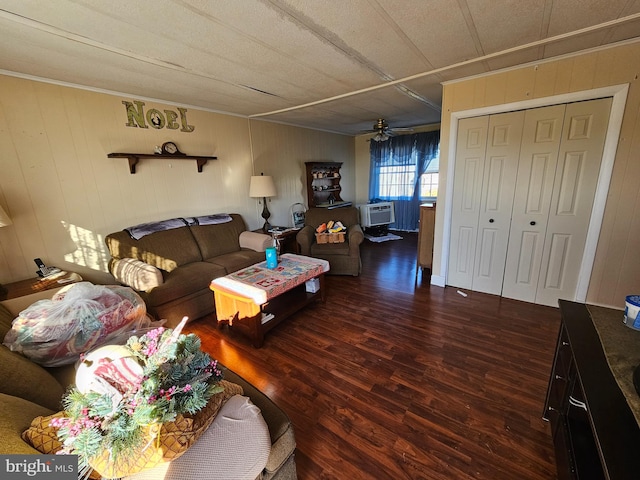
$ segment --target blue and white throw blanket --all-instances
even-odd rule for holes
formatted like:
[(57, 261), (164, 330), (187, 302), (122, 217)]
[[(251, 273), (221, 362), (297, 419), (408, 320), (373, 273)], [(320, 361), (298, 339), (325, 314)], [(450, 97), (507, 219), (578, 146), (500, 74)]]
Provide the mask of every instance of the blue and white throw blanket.
[[(202, 216), (194, 217), (190, 217), (186, 219), (189, 223), (189, 225), (208, 225), (224, 223), (230, 222), (233, 218), (227, 214), (213, 214), (211, 215)], [(189, 222), (193, 221), (194, 223)]]
[(207, 225), (225, 223), (232, 220), (231, 216), (227, 214), (215, 214), (196, 217), (176, 218), (160, 221), (144, 223), (123, 229), (134, 239), (138, 240), (146, 235), (161, 231), (169, 230), (186, 226), (199, 225)]

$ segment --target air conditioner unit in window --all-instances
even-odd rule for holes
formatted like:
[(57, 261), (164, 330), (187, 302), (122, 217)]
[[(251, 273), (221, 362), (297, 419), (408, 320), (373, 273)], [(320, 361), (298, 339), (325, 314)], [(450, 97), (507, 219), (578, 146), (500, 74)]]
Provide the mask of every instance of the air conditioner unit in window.
[(360, 213), (360, 220), (361, 226), (365, 228), (386, 225), (388, 225), (395, 222), (394, 207), (393, 202), (382, 202), (378, 203), (359, 205)]

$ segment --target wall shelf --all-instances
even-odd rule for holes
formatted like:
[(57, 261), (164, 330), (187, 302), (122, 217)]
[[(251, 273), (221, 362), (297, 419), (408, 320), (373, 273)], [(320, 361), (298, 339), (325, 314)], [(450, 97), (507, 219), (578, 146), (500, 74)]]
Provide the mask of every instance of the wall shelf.
[(340, 171), (342, 162), (305, 162), (306, 166), (307, 190), (307, 199), (309, 207), (346, 206), (347, 202), (343, 202), (341, 196), (341, 188), (340, 184), (341, 178)]
[(200, 156), (186, 155), (150, 154), (128, 153), (109, 153), (108, 158), (128, 158), (130, 173), (132, 174), (136, 174), (136, 166), (140, 159), (160, 158), (167, 159), (189, 159), (196, 160), (198, 172), (201, 173), (204, 165), (210, 160), (214, 160), (218, 158), (214, 156)]

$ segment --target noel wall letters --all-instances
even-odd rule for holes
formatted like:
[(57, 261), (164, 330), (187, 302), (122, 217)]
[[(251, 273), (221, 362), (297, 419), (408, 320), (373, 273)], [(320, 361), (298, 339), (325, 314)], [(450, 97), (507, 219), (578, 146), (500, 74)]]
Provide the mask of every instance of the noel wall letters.
[(186, 118), (187, 108), (176, 107), (178, 112), (166, 109), (162, 111), (154, 108), (144, 111), (145, 102), (140, 101), (121, 101), (126, 108), (127, 120), (126, 127), (145, 128), (151, 127), (157, 129), (167, 128), (173, 130), (181, 129), (180, 131), (189, 133), (194, 131), (195, 126), (189, 125)]

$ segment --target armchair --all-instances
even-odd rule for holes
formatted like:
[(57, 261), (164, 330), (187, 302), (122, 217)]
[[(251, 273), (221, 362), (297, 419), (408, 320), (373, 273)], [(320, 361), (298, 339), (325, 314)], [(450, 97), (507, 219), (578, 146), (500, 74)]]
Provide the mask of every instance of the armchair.
[[(310, 208), (305, 215), (305, 225), (298, 233), (296, 237), (302, 255), (328, 260), (330, 266), (329, 274), (358, 276), (361, 270), (360, 245), (365, 238), (359, 222), (358, 209), (354, 207), (342, 207), (337, 209), (317, 208)], [(316, 243), (315, 230), (319, 225), (332, 220), (341, 222), (347, 229), (344, 243), (330, 243), (320, 244)]]

